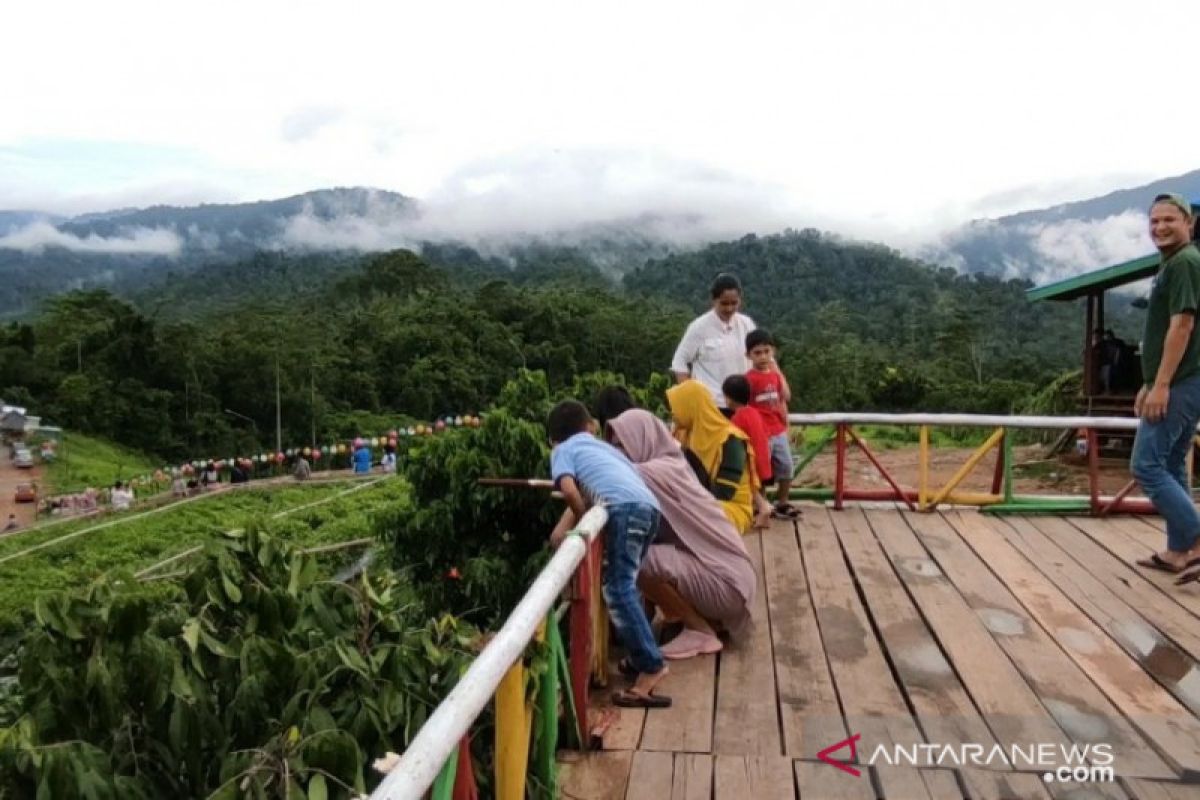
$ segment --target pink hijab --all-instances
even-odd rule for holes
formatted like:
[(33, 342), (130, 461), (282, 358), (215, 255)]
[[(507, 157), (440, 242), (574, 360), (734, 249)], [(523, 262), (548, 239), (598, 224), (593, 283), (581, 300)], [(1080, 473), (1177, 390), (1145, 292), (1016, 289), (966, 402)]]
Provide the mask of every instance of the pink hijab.
[(739, 593), (749, 606), (755, 596), (756, 576), (742, 538), (723, 511), (718, 501), (699, 482), (684, 456), (679, 445), (662, 422), (646, 410), (630, 409), (607, 423), (626, 454), (634, 464), (661, 506), (663, 517), (677, 537), (680, 546), (695, 557), (703, 567)]

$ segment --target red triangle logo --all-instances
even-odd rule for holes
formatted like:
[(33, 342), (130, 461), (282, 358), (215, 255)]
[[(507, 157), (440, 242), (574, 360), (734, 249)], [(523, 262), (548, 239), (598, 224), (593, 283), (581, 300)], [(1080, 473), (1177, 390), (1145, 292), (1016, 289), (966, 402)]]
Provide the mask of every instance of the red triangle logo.
[[(850, 737), (834, 744), (820, 751), (816, 756), (824, 763), (831, 765), (856, 777), (861, 777), (861, 771), (850, 766), (848, 762), (855, 760), (857, 755), (856, 743), (861, 738), (861, 734), (855, 734)], [(848, 758), (844, 761), (832, 758), (830, 754), (847, 746), (850, 750)]]

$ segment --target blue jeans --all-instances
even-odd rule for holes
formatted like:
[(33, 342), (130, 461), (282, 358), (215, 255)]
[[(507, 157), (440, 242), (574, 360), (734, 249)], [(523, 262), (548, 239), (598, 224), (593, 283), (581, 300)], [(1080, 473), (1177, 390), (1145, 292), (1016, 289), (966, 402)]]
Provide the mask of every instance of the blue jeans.
[(663, 658), (655, 641), (636, 582), (638, 573), (658, 530), (661, 514), (652, 506), (641, 503), (625, 503), (607, 506), (608, 519), (605, 531), (604, 554), (602, 577), (602, 591), (612, 622), (621, 641), (628, 651), (631, 665), (641, 673), (657, 673), (663, 666)]
[(1167, 410), (1164, 418), (1157, 422), (1139, 421), (1131, 458), (1131, 472), (1166, 523), (1168, 550), (1183, 552), (1191, 548), (1200, 534), (1200, 517), (1192, 501), (1186, 467), (1186, 458), (1200, 418), (1200, 376), (1194, 376), (1171, 386)]

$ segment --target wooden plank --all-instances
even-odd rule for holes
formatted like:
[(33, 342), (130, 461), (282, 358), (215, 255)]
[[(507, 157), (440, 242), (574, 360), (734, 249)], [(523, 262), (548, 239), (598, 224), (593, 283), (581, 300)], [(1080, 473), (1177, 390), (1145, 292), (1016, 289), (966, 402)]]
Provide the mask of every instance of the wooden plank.
[(821, 508), (806, 513), (801, 545), (813, 601), (831, 671), (846, 717), (846, 725), (852, 734), (861, 734), (872, 746), (897, 744), (907, 746), (925, 741), (892, 674), (854, 585), (854, 578), (847, 568), (829, 511)]
[(597, 751), (592, 753), (565, 752), (560, 754), (559, 775), (559, 786), (563, 796), (585, 800), (622, 800), (625, 796), (633, 755), (633, 751), (617, 751), (607, 752)]
[(671, 796), (674, 771), (674, 757), (671, 753), (640, 751), (635, 751), (633, 755), (626, 796), (626, 800), (662, 800)]
[[(1122, 774), (1140, 777), (1174, 778), (1174, 771), (1087, 676), (1085, 672), (1063, 652), (1056, 641), (1031, 619), (1027, 610), (966, 543), (942, 515), (905, 515), (922, 541), (977, 616), (975, 620), (991, 629), (994, 645), (1000, 646), (1040, 701), (1040, 713), (1048, 712), (1074, 742), (1108, 743), (1119, 756)], [(1031, 743), (1062, 743), (1062, 737), (1050, 738), (1049, 732), (1024, 731), (1010, 739), (1001, 738), (1005, 743), (1027, 748)], [(985, 690), (994, 688), (985, 684), (978, 690), (960, 665), (960, 674), (975, 700), (982, 705)], [(992, 711), (984, 708), (989, 723), (993, 720)], [(1008, 721), (1001, 709), (999, 722)], [(1026, 710), (1012, 712), (1024, 718)]]
[(1125, 779), (1123, 783), (1132, 800), (1173, 800), (1168, 788), (1168, 783), (1137, 779)]
[(1051, 795), (1056, 800), (1129, 800), (1128, 796), (1116, 782), (1097, 783), (1049, 783), (1046, 787)]
[[(982, 514), (954, 514), (954, 524), (963, 538), (1007, 585), (1039, 624), (1053, 635), (1058, 643), (1113, 703), (1122, 710), (1137, 729), (1152, 740), (1171, 765), (1190, 774), (1200, 775), (1200, 722), (1127, 656), (1059, 590), (992, 529)], [(1123, 758), (1125, 751), (1114, 743), (1114, 752)]]
[(752, 609), (752, 620), (736, 640), (728, 644), (720, 655), (713, 743), (713, 753), (751, 755), (781, 755), (782, 749), (776, 706), (772, 648), (763, 579), (761, 533), (745, 535), (744, 540), (758, 576), (759, 588)]
[(643, 723), (646, 717), (646, 709), (619, 708), (611, 705), (607, 707), (615, 714), (615, 718), (604, 734), (602, 741), (602, 750), (630, 750), (637, 749), (640, 739)]
[(1197, 628), (1195, 617), (1151, 583), (1136, 569), (1103, 548), (1081, 530), (1082, 525), (1093, 521), (1084, 519), (1075, 525), (1060, 517), (1038, 517), (1030, 521), (1051, 540), (1102, 583), (1108, 586), (1143, 616), (1145, 620), (1171, 639), (1194, 658), (1200, 658), (1200, 632)]
[(1174, 586), (1175, 575), (1134, 566), (1136, 561), (1151, 554), (1154, 550), (1131, 539), (1122, 532), (1121, 528), (1131, 522), (1129, 520), (1109, 519), (1080, 519), (1070, 518), (1070, 523), (1141, 576), (1146, 581), (1158, 588), (1160, 592), (1200, 620), (1200, 594), (1193, 589), (1182, 590)]
[(612, 693), (628, 685), (628, 680), (620, 676), (616, 668), (616, 660), (612, 659), (609, 671), (609, 686), (602, 688), (595, 688), (589, 695), (589, 701), (593, 710), (590, 718), (594, 725), (603, 714), (612, 718), (603, 734), (601, 746), (603, 750), (634, 750), (638, 748), (647, 713), (646, 709), (636, 708), (623, 708), (612, 705), (611, 700)]
[[(996, 641), (972, 605), (986, 605), (999, 592), (987, 582), (991, 577), (972, 555), (968, 562), (940, 545), (940, 540), (959, 541), (939, 515), (903, 515), (883, 511), (866, 513), (877, 538), (955, 667), (961, 680), (997, 739), (1006, 749), (1034, 742), (1065, 742), (1067, 738), (1022, 676), (1021, 661), (1010, 661), (1012, 645)], [(922, 543), (927, 543), (939, 562), (932, 560)], [(1060, 654), (1060, 663), (1074, 668), (1070, 661)], [(1049, 669), (1040, 669), (1048, 677), (1054, 673)], [(1043, 644), (1047, 649), (1053, 645), (1047, 639)]]
[[(780, 717), (785, 753), (794, 757), (815, 758), (817, 753), (829, 744), (843, 740), (847, 734), (823, 645), (793, 522), (775, 520), (767, 535), (762, 537), (766, 591), (774, 656)], [(800, 521), (799, 526), (803, 536), (804, 523)]]
[(716, 656), (706, 655), (686, 660), (669, 662), (670, 672), (664, 684), (664, 692), (672, 698), (672, 707), (647, 712), (639, 749), (654, 750), (675, 752), (708, 753), (712, 750), (714, 701), (716, 674)]
[(1193, 784), (1186, 784), (1176, 781), (1166, 781), (1162, 782), (1143, 780), (1125, 780), (1124, 783), (1131, 800), (1196, 800), (1200, 795), (1200, 786)]
[(945, 797), (955, 795), (931, 795), (919, 769), (913, 767), (887, 765), (874, 767), (879, 787), (879, 796), (885, 800), (940, 800)]
[(674, 773), (671, 800), (712, 800), (713, 769), (713, 760), (710, 754), (679, 753), (674, 756)]
[(783, 800), (795, 797), (795, 789), (790, 758), (779, 756), (758, 756), (716, 755), (714, 759), (714, 800), (757, 800), (761, 798), (779, 798)]
[(936, 769), (921, 769), (920, 772), (930, 796), (933, 800), (943, 800), (943, 798), (955, 798), (962, 797), (962, 792), (955, 774), (952, 770)]
[(963, 769), (960, 774), (970, 800), (1051, 800), (1040, 776), (1032, 773), (1003, 773), (989, 770)]
[(877, 800), (869, 769), (863, 769), (860, 776), (856, 777), (842, 770), (822, 762), (802, 761), (794, 761), (796, 785), (799, 791), (799, 800)]
[[(1143, 669), (1157, 680), (1183, 705), (1194, 713), (1200, 712), (1200, 666), (1190, 655), (1164, 636), (1141, 614), (1115, 594), (1110, 585), (1099, 580), (1079, 564), (1041, 529), (1052, 531), (1072, 527), (1059, 519), (1043, 518), (1036, 525), (1028, 518), (1011, 518), (1006, 520), (988, 519), (987, 524), (1016, 550), (1024, 554), (1028, 561), (1061, 591)], [(1200, 638), (1184, 631), (1186, 636), (1200, 643)]]
[(854, 571), (894, 668), (929, 740), (941, 744), (978, 744), (989, 750), (997, 743), (921, 616), (876, 540), (862, 511), (854, 509), (835, 516), (835, 528)]

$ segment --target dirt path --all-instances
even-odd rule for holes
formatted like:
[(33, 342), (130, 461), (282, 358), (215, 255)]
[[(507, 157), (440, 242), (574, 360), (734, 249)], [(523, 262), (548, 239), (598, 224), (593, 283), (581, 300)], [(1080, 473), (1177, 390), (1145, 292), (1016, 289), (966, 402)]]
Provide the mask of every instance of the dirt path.
[[(1088, 477), (1085, 463), (1080, 459), (1065, 460), (1045, 457), (1041, 445), (1014, 447), (1014, 491), (1019, 494), (1067, 494), (1082, 495), (1088, 493)], [(895, 480), (903, 486), (916, 488), (919, 477), (919, 452), (915, 446), (886, 450), (873, 448), (873, 452)], [(935, 488), (946, 484), (974, 452), (973, 448), (938, 448), (932, 449), (928, 484)], [(847, 486), (865, 489), (888, 489), (888, 483), (856, 447), (850, 447), (847, 466)], [(832, 487), (835, 483), (836, 460), (831, 443), (802, 473), (796, 485)], [(986, 456), (958, 487), (966, 491), (990, 492), (997, 455), (993, 453)], [(1128, 465), (1120, 461), (1101, 464), (1100, 489), (1102, 494), (1115, 495), (1130, 479)]]
[(31, 469), (17, 469), (13, 464), (11, 455), (6, 446), (0, 454), (0, 529), (6, 524), (10, 514), (15, 514), (18, 522), (23, 528), (32, 524), (35, 518), (37, 503), (15, 503), (15, 487), (21, 483), (33, 482), (38, 484), (40, 490), (44, 490), (44, 483), (41, 465), (36, 465)]

